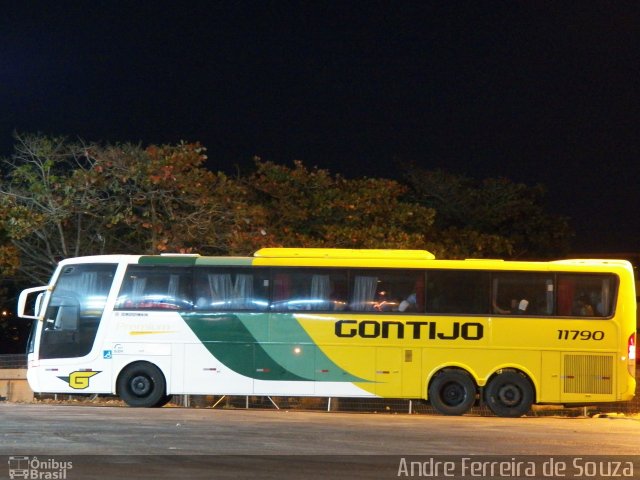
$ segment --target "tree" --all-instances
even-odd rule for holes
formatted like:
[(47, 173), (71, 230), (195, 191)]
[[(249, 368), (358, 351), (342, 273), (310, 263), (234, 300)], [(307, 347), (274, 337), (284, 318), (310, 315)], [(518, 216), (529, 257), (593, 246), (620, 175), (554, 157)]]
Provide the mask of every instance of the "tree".
[(0, 221), (8, 240), (0, 251), (0, 260), (6, 268), (10, 263), (7, 257), (14, 248), (20, 259), (19, 273), (33, 281), (45, 282), (59, 259), (76, 256), (109, 253), (158, 253), (168, 251), (222, 254), (249, 248), (261, 235), (262, 227), (253, 224), (252, 210), (244, 204), (244, 186), (220, 173), (213, 173), (204, 167), (205, 149), (199, 145), (182, 143), (174, 146), (151, 146), (145, 149), (135, 145), (102, 146), (37, 135), (16, 135), (15, 154), (2, 162), (6, 172), (0, 188)]
[(308, 169), (299, 161), (294, 162), (293, 168), (264, 161), (256, 158), (256, 172), (247, 179), (246, 185), (251, 195), (251, 202), (262, 206), (266, 216), (265, 244), (284, 246), (362, 248), (425, 248), (428, 244), (425, 233), (433, 221), (434, 213), (432, 209), (405, 200), (406, 187), (393, 180), (365, 178), (347, 179), (339, 175), (332, 175), (326, 170), (316, 168)]
[(150, 146), (145, 149), (130, 145), (116, 146), (98, 150), (94, 154), (96, 160), (91, 169), (77, 172), (75, 180), (86, 188), (87, 196), (84, 200), (89, 210), (97, 212), (106, 220), (103, 230), (109, 233), (108, 251), (131, 251), (149, 254), (167, 252), (196, 252), (204, 254), (225, 254), (233, 250), (243, 250), (252, 237), (260, 237), (259, 228), (253, 225), (249, 207), (245, 203), (245, 193), (242, 184), (221, 173), (215, 173), (204, 167), (205, 149), (198, 144), (181, 143), (174, 146)]
[(406, 180), (410, 186), (414, 200), (437, 211), (434, 229), (447, 257), (466, 256), (516, 258), (538, 258), (557, 257), (567, 252), (571, 233), (566, 219), (546, 212), (544, 204), (545, 189), (540, 185), (531, 187), (502, 178), (490, 178), (479, 181), (465, 176), (454, 175), (440, 170), (428, 171), (411, 166), (407, 169)]
[(31, 281), (45, 282), (60, 258), (111, 253), (197, 252), (203, 254), (249, 254), (262, 246), (340, 247), (347, 248), (417, 248), (430, 250), (440, 258), (496, 256), (509, 258), (538, 257), (561, 254), (568, 243), (569, 232), (566, 220), (546, 213), (543, 206), (544, 189), (510, 182), (505, 179), (488, 179), (480, 182), (461, 176), (410, 168), (406, 186), (394, 180), (366, 178), (350, 179), (296, 162), (290, 167), (256, 159), (255, 172), (238, 180), (205, 168), (206, 152), (198, 143), (143, 147), (129, 144), (107, 146), (38, 135), (16, 135), (15, 154), (1, 162), (5, 172), (0, 183), (0, 268), (5, 275), (17, 272)]
[[(16, 142), (15, 151), (11, 158), (3, 161), (5, 173), (0, 190), (0, 219), (9, 244), (2, 245), (5, 250), (16, 252), (21, 264), (17, 269), (29, 279), (41, 281), (49, 276), (56, 263), (57, 258), (78, 255), (92, 238), (82, 239), (84, 220), (83, 212), (77, 210), (77, 204), (81, 203), (82, 193), (77, 191), (70, 180), (75, 168), (87, 168), (89, 160), (82, 145), (67, 143), (63, 138), (50, 138), (34, 135), (15, 135)], [(8, 258), (4, 258), (3, 267), (9, 265)]]

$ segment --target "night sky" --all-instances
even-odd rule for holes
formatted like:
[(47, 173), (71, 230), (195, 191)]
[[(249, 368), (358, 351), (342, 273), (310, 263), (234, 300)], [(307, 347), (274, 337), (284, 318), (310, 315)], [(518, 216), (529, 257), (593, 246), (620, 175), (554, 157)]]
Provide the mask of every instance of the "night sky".
[(570, 216), (576, 233), (575, 250), (586, 252), (639, 252), (640, 174), (640, 2), (474, 1), (444, 1), (436, 2), (336, 1), (279, 2), (4, 2), (0, 22), (0, 156), (13, 152), (12, 132), (39, 133), (104, 142), (172, 143), (197, 140), (207, 147), (212, 169), (229, 171), (250, 166), (253, 155), (289, 165), (294, 158), (347, 176), (398, 177), (397, 163), (411, 161), (427, 169), (438, 168), (479, 178), (501, 176), (532, 185), (540, 182), (548, 188), (549, 212)]

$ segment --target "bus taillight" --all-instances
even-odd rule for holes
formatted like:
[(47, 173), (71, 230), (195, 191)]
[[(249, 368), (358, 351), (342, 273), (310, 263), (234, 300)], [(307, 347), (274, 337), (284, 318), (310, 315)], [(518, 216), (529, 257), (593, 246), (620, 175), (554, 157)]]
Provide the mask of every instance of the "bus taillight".
[(629, 374), (635, 378), (636, 374), (636, 333), (632, 333), (628, 340), (628, 361), (627, 365)]

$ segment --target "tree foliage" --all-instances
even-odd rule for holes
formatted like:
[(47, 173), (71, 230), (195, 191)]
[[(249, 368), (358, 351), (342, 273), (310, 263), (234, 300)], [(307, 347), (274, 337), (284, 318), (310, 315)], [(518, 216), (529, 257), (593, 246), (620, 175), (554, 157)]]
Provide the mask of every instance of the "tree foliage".
[(267, 216), (265, 224), (268, 225), (265, 241), (272, 245), (287, 246), (355, 248), (425, 248), (427, 244), (425, 232), (433, 222), (434, 213), (432, 209), (405, 200), (406, 187), (393, 180), (365, 178), (347, 179), (339, 175), (332, 175), (326, 170), (316, 168), (308, 169), (299, 161), (294, 162), (293, 168), (257, 159), (255, 172), (247, 180), (247, 187), (252, 195), (249, 202), (261, 205)]
[(288, 166), (256, 159), (254, 172), (235, 179), (206, 167), (206, 150), (197, 143), (145, 147), (129, 144), (104, 146), (39, 135), (16, 135), (15, 154), (1, 162), (5, 173), (0, 183), (0, 268), (5, 276), (17, 272), (32, 281), (45, 282), (59, 259), (74, 256), (109, 253), (197, 252), (203, 254), (248, 254), (263, 246), (341, 247), (346, 248), (427, 248), (441, 258), (480, 257), (540, 257), (563, 254), (570, 234), (565, 219), (545, 213), (544, 192), (540, 186), (530, 187), (503, 179), (475, 180), (442, 172), (410, 168), (405, 183), (387, 179), (367, 178), (349, 179), (322, 169), (305, 167), (301, 161)]
[(206, 158), (203, 148), (196, 144), (142, 148), (135, 145), (121, 145), (102, 147), (94, 144), (70, 143), (63, 139), (32, 135), (16, 136), (17, 143), (14, 155), (3, 162), (7, 173), (0, 189), (1, 221), (8, 240), (4, 247), (9, 256), (13, 248), (20, 258), (19, 271), (30, 279), (42, 282), (47, 278), (59, 259), (75, 256), (109, 253), (159, 253), (167, 251), (189, 252), (194, 250), (211, 254), (227, 253), (233, 248), (240, 251), (251, 238), (261, 236), (246, 215), (249, 210), (243, 203), (243, 190), (239, 182), (233, 181), (220, 173), (216, 174), (202, 166)]
[(10, 244), (4, 246), (18, 253), (22, 270), (29, 278), (41, 280), (49, 274), (59, 258), (82, 254), (82, 246), (92, 241), (91, 236), (87, 239), (84, 234), (85, 216), (82, 208), (77, 207), (82, 204), (82, 194), (76, 190), (71, 179), (75, 170), (88, 168), (90, 161), (81, 145), (68, 143), (63, 139), (31, 135), (16, 136), (15, 155), (3, 162), (5, 171), (0, 192), (0, 220)]
[[(222, 173), (215, 173), (204, 167), (206, 157), (204, 148), (197, 144), (181, 143), (175, 146), (151, 146), (145, 149), (133, 145), (114, 146), (95, 150), (95, 161), (91, 169), (76, 172), (75, 181), (84, 187), (87, 194), (86, 204), (104, 220), (103, 233), (107, 251), (132, 251), (149, 254), (167, 252), (198, 252), (206, 254), (226, 254), (232, 247), (240, 250), (237, 231), (241, 229), (251, 229), (252, 223), (246, 216), (248, 209), (244, 202), (244, 192), (239, 182), (230, 179)], [(255, 227), (251, 233), (257, 235)]]
[(409, 167), (406, 177), (414, 200), (437, 211), (434, 229), (442, 243), (445, 255), (451, 258), (462, 256), (513, 258), (542, 258), (561, 255), (567, 252), (571, 235), (567, 219), (546, 213), (544, 202), (545, 189), (540, 185), (531, 187), (502, 178), (492, 178), (477, 180), (465, 176), (455, 175), (440, 170), (430, 171)]

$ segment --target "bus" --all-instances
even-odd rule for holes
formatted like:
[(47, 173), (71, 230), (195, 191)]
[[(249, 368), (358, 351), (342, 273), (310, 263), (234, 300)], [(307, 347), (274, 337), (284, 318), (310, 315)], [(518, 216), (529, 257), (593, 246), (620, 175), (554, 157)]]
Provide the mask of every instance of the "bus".
[(258, 396), (358, 397), (423, 399), (444, 415), (462, 415), (475, 405), (487, 405), (494, 414), (505, 417), (525, 416), (533, 404), (587, 405), (631, 400), (635, 392), (636, 297), (632, 266), (624, 260), (566, 260), (543, 262), (488, 260), (438, 260), (425, 250), (369, 250), (294, 248), (262, 248), (249, 257), (209, 257), (192, 254), (91, 256), (61, 260), (48, 285), (24, 290), (19, 297), (19, 316), (35, 320), (28, 345), (28, 382), (35, 393), (116, 394), (131, 407), (162, 407), (176, 394)]

